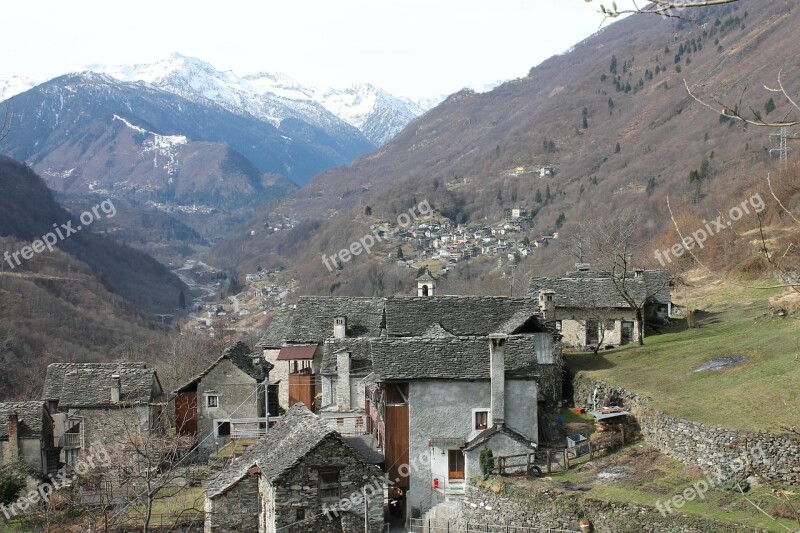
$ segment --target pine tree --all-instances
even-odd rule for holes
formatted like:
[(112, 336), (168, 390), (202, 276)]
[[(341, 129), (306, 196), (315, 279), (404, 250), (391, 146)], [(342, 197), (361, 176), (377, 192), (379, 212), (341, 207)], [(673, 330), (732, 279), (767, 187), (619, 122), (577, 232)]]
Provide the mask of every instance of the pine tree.
[(765, 110), (767, 115), (769, 114), (776, 109), (776, 106), (774, 102), (773, 98), (770, 98), (765, 105)]
[(545, 198), (545, 200), (549, 200), (551, 198), (551, 194), (549, 186), (549, 183), (546, 187)]
[(535, 201), (538, 203), (542, 203), (542, 195), (540, 190), (538, 188), (535, 195)]

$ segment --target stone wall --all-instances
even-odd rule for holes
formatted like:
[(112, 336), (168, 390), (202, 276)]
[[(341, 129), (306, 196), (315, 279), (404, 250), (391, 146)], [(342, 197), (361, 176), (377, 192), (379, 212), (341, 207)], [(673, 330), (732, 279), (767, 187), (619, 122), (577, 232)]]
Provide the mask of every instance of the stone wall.
[(258, 522), (259, 516), (258, 474), (248, 474), (225, 493), (214, 499), (205, 498), (205, 520), (204, 529), (206, 533), (217, 533), (236, 532), (249, 533), (259, 531), (259, 526)]
[(612, 503), (587, 497), (581, 493), (547, 489), (533, 491), (507, 486), (498, 493), (471, 484), (466, 490), (465, 498), (453, 514), (451, 529), (465, 528), (469, 522), (471, 528), (480, 524), (493, 524), (535, 528), (558, 528), (578, 532), (580, 519), (588, 519), (592, 524), (594, 533), (636, 532), (641, 533), (728, 533), (761, 532), (752, 528), (725, 522), (717, 522), (675, 513), (663, 515), (654, 507), (624, 503)]
[(746, 432), (716, 427), (669, 416), (652, 407), (648, 399), (625, 390), (591, 378), (579, 373), (573, 381), (575, 405), (586, 403), (591, 406), (594, 397), (600, 405), (621, 405), (626, 407), (637, 421), (646, 440), (663, 453), (682, 462), (700, 466), (705, 472), (730, 477), (739, 472), (743, 461), (750, 464), (757, 473), (770, 481), (788, 485), (800, 485), (800, 438), (790, 433)]
[[(198, 440), (201, 447), (212, 449), (218, 449), (230, 441), (230, 436), (215, 436), (215, 425), (217, 421), (223, 421), (231, 419), (252, 418), (263, 416), (264, 412), (264, 400), (263, 387), (247, 374), (240, 369), (228, 359), (223, 359), (206, 375), (199, 382), (197, 388)], [(210, 393), (218, 396), (218, 407), (207, 407), (207, 397)]]
[[(367, 494), (371, 495), (368, 505), (370, 532), (379, 533), (383, 526), (383, 500), (385, 483), (379, 468), (364, 463), (353, 448), (341, 442), (338, 437), (329, 436), (298, 464), (280, 477), (272, 488), (270, 501), (264, 501), (266, 531), (333, 533), (351, 532), (359, 533), (364, 531), (364, 510), (363, 489), (368, 486)], [(319, 500), (319, 471), (334, 466), (340, 473), (340, 501), (326, 503)], [(304, 522), (294, 525), (298, 520), (298, 510), (302, 510)], [(336, 511), (329, 515), (324, 512), (329, 509)], [(262, 490), (262, 496), (269, 493)]]

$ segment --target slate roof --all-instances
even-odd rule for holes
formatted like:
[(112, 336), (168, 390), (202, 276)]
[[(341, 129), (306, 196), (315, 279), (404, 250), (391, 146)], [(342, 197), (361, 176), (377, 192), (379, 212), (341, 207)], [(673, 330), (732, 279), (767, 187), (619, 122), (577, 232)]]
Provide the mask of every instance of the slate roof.
[(321, 344), (327, 338), (333, 336), (333, 326), (334, 318), (338, 316), (345, 316), (347, 320), (347, 329), (346, 333), (348, 337), (379, 337), (384, 327), (384, 298), (344, 297), (325, 297), (303, 296), (298, 301), (291, 322), (291, 327), (286, 340), (291, 343), (314, 343)]
[(524, 446), (534, 449), (538, 447), (531, 439), (505, 425), (501, 427), (495, 426), (488, 428), (477, 435), (465, 445), (464, 449), (468, 451), (476, 448), (485, 443), (490, 441), (494, 435), (502, 433)]
[[(609, 273), (599, 272), (573, 272), (562, 278), (531, 277), (528, 294), (530, 298), (537, 298), (540, 290), (554, 290), (554, 301), (557, 308), (630, 308), (629, 304), (621, 297)], [(625, 281), (626, 289), (637, 302), (659, 303), (664, 304), (671, 302), (669, 278), (666, 270), (646, 270), (641, 278), (630, 276)]]
[(252, 361), (255, 356), (261, 357), (260, 353), (254, 353), (245, 343), (240, 341), (226, 349), (223, 355), (202, 372), (193, 378), (187, 383), (174, 392), (179, 393), (192, 389), (197, 383), (217, 366), (223, 360), (228, 359), (238, 368), (259, 383), (264, 381), (269, 372), (274, 366), (269, 362), (262, 359), (261, 364), (257, 366), (253, 365)]
[[(466, 380), (490, 380), (490, 363), (489, 340), (485, 337), (455, 337), (451, 338), (436, 338), (380, 339), (368, 344), (374, 372), (379, 380), (441, 379)], [(546, 344), (552, 348), (552, 336), (548, 332), (530, 335), (509, 336), (506, 342), (504, 351), (507, 378), (532, 378), (538, 376), (537, 347)]]
[(416, 281), (424, 282), (427, 281), (435, 281), (430, 271), (427, 267), (425, 267), (421, 275), (416, 278)]
[(325, 342), (322, 362), (320, 370), (321, 375), (337, 375), (337, 355), (341, 350), (351, 351), (351, 369), (352, 373), (362, 373), (365, 375), (370, 372), (372, 365), (372, 358), (370, 352), (370, 344), (377, 339), (330, 339)]
[(114, 405), (110, 402), (110, 389), (113, 374), (120, 375), (121, 395), (121, 403), (126, 405), (145, 404), (154, 400), (154, 386), (160, 387), (155, 369), (148, 369), (144, 363), (55, 363), (48, 366), (43, 396), (43, 400), (58, 400), (59, 408), (80, 407), (101, 407)]
[(282, 347), (286, 342), (291, 330), (291, 324), (293, 313), (291, 310), (282, 311), (275, 315), (267, 327), (265, 333), (260, 340), (257, 346), (266, 349)]
[(50, 418), (49, 413), (45, 414), (46, 409), (44, 401), (29, 401), (25, 402), (6, 402), (0, 403), (0, 439), (8, 439), (8, 427), (9, 415), (15, 412), (18, 414), (18, 434), (20, 438), (38, 438), (42, 436), (43, 425), (43, 421)]
[(207, 497), (214, 498), (225, 492), (246, 475), (250, 468), (257, 465), (268, 481), (273, 483), (328, 437), (336, 438), (345, 446), (349, 446), (334, 429), (306, 408), (301, 402), (288, 409), (283, 417), (260, 440), (245, 451), (243, 455), (232, 464), (207, 481), (204, 485)]
[[(58, 400), (61, 396), (63, 385), (65, 375), (71, 370), (78, 368), (87, 369), (102, 369), (107, 367), (110, 363), (53, 363), (48, 366), (46, 373), (43, 394), (43, 400)], [(145, 363), (111, 363), (118, 367), (139, 368), (146, 368)]]
[(478, 336), (502, 332), (512, 318), (526, 315), (526, 318), (540, 314), (537, 301), (526, 298), (464, 296), (437, 296), (435, 297), (394, 297), (386, 299), (386, 315), (387, 335), (397, 337), (412, 337), (423, 336), (432, 324), (438, 324), (447, 332), (457, 336)]

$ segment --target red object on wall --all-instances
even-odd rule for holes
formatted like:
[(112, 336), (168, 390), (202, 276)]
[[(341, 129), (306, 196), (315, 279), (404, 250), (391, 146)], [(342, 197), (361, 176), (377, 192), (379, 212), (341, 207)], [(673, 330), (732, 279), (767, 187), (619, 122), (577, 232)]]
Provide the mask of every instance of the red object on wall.
[(435, 490), (439, 488), (439, 480), (438, 478), (434, 478), (433, 481), (433, 489)]

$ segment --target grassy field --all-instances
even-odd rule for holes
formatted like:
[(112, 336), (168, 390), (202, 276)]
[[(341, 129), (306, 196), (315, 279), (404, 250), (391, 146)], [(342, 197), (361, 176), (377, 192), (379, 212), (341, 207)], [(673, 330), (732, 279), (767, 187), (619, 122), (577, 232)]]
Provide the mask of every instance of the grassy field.
[[(533, 479), (525, 477), (508, 477), (498, 481), (527, 490), (539, 487), (569, 487), (581, 489), (588, 497), (609, 501), (654, 506), (659, 502), (663, 504), (705, 477), (698, 467), (686, 466), (660, 453), (649, 445), (638, 443), (626, 447), (619, 452), (544, 479)], [(799, 525), (796, 520), (782, 519), (774, 521), (760, 513), (753, 504), (757, 505), (771, 514), (781, 514), (788, 515), (785, 501), (773, 494), (771, 486), (752, 487), (745, 496), (735, 490), (712, 489), (705, 493), (703, 498), (695, 498), (680, 509), (681, 514), (694, 515), (713, 520), (743, 524), (772, 531), (795, 531)], [(800, 502), (800, 498), (795, 494), (789, 497), (795, 508)]]
[[(565, 357), (567, 366), (574, 372), (582, 371), (591, 376), (651, 398), (654, 406), (668, 414), (716, 426), (745, 430), (767, 430), (778, 431), (785, 427), (800, 426), (800, 317), (797, 312), (785, 318), (767, 314), (769, 300), (777, 291), (754, 290), (728, 286), (695, 293), (689, 300), (690, 307), (703, 310), (698, 315), (699, 329), (687, 329), (685, 320), (674, 321), (660, 333), (648, 336), (644, 346), (632, 345), (600, 353), (596, 356), (589, 354), (569, 354)], [(720, 371), (694, 371), (703, 363), (715, 357), (743, 355), (747, 359), (739, 365)]]

